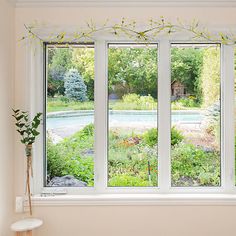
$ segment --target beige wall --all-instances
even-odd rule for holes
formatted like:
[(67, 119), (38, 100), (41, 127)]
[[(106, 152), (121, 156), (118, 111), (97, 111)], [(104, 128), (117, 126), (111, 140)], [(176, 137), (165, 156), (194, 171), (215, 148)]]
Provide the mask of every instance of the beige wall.
[(35, 214), (43, 219), (45, 223), (43, 227), (37, 231), (36, 236), (235, 236), (235, 227), (236, 207), (224, 206), (226, 207), (203, 206), (195, 206), (191, 207), (187, 206), (92, 206), (74, 207), (39, 207), (35, 208)]
[[(224, 235), (228, 236), (235, 235), (236, 206), (224, 206), (137, 206), (37, 206), (35, 209), (35, 216), (41, 217), (45, 222), (44, 226), (37, 231), (36, 235), (47, 236), (92, 236), (96, 235), (101, 236), (134, 236), (152, 235), (165, 236), (220, 236)], [(30, 23), (34, 20), (59, 25), (72, 25), (84, 23), (85, 20), (93, 19), (100, 22), (108, 18), (112, 20), (121, 19), (122, 16), (141, 20), (148, 19), (152, 17), (164, 16), (174, 19), (178, 16), (183, 19), (190, 19), (194, 18), (199, 19), (204, 23), (214, 26), (223, 26), (228, 25), (230, 29), (236, 22), (236, 8), (140, 8), (54, 8), (50, 7), (46, 8), (17, 8), (15, 21), (16, 25), (16, 38), (21, 37), (24, 30), (23, 23)], [(24, 46), (19, 44), (16, 48), (16, 55), (15, 104), (20, 107), (26, 107), (29, 99), (27, 96), (27, 66)], [(24, 172), (21, 157), (15, 156), (15, 191), (18, 196), (24, 193), (24, 183), (23, 178)], [(17, 143), (15, 149), (18, 154), (23, 154), (22, 147)]]
[(0, 199), (0, 236), (6, 236), (10, 235), (9, 225), (12, 220), (13, 214), (13, 205), (14, 207), (13, 194), (14, 190), (13, 183), (13, 170), (14, 166), (13, 162), (14, 158), (13, 151), (14, 142), (13, 131), (13, 127), (11, 117), (11, 109), (13, 106), (13, 90), (14, 68), (14, 37), (14, 8), (8, 4), (5, 0), (0, 0), (0, 60), (0, 130)]

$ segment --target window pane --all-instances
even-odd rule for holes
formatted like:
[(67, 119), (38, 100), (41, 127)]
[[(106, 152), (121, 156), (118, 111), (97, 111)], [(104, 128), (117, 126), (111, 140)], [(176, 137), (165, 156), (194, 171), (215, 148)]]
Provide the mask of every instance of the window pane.
[(46, 181), (46, 186), (81, 187), (94, 186), (94, 50), (93, 45), (74, 45), (69, 47), (63, 46), (50, 45), (46, 47), (47, 64), (47, 76), (46, 87), (47, 91), (46, 108), (46, 162), (47, 166)]
[(146, 45), (142, 44), (109, 44), (108, 55), (108, 104), (109, 108), (108, 149), (108, 186), (119, 187), (132, 187), (157, 186), (157, 134), (158, 136), (157, 127), (157, 44)]
[(216, 44), (172, 44), (171, 53), (171, 165), (171, 176), (172, 186), (177, 187), (192, 186), (220, 186), (220, 128), (220, 115), (221, 111), (220, 96), (220, 46)]

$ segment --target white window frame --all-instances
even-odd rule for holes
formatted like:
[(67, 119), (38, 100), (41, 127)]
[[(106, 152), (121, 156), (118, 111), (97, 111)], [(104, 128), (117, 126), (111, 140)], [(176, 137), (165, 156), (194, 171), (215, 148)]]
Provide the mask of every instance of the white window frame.
[[(107, 59), (108, 43), (117, 43), (121, 42), (132, 43), (136, 42), (128, 40), (118, 40), (111, 38), (96, 39), (94, 43), (95, 47), (95, 137), (95, 163), (94, 174), (95, 176), (94, 187), (82, 187), (84, 188), (65, 187), (61, 188), (43, 187), (44, 172), (43, 153), (43, 138), (41, 134), (37, 141), (34, 150), (34, 176), (32, 189), (34, 194), (39, 194), (43, 191), (54, 192), (66, 190), (68, 196), (74, 195), (79, 196), (94, 196), (98, 194), (102, 194), (106, 195), (123, 194), (136, 194), (141, 197), (144, 194), (153, 194), (151, 196), (163, 196), (180, 194), (182, 197), (191, 194), (217, 194), (222, 197), (222, 194), (236, 194), (234, 175), (234, 106), (234, 45), (221, 45), (221, 146), (221, 187), (171, 187), (170, 128), (171, 123), (170, 94), (171, 72), (170, 65), (170, 51), (171, 43), (213, 43), (205, 41), (193, 41), (185, 36), (178, 35), (178, 37), (160, 37), (158, 41), (152, 42), (158, 44), (158, 127), (159, 131), (158, 138), (158, 172), (159, 174), (157, 187), (107, 187), (107, 133), (108, 121), (107, 116), (108, 112), (107, 103)], [(27, 67), (29, 84), (30, 100), (28, 105), (31, 113), (42, 111), (43, 103), (42, 97), (44, 72), (43, 69), (44, 53), (41, 46), (35, 44), (27, 47), (26, 51), (28, 68)]]

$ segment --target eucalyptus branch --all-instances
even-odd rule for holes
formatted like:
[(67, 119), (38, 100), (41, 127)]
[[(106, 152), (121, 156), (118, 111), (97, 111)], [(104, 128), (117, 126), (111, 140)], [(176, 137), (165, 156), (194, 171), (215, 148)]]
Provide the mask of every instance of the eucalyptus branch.
[(30, 211), (30, 215), (32, 215), (31, 191), (30, 182), (30, 176), (33, 177), (32, 156), (32, 145), (35, 141), (36, 137), (40, 134), (38, 130), (37, 130), (41, 122), (41, 117), (42, 113), (37, 113), (31, 121), (30, 119), (29, 112), (25, 111), (21, 111), (20, 109), (14, 110), (13, 108), (13, 115), (12, 115), (15, 119), (15, 126), (16, 124), (17, 131), (21, 136), (21, 141), (25, 146), (25, 153), (27, 158), (26, 181), (26, 192), (28, 196), (29, 205)]
[(18, 110), (20, 109), (14, 110), (13, 108), (13, 115), (12, 115), (15, 119), (16, 122), (15, 123), (17, 130), (17, 131), (21, 136), (21, 143), (25, 144), (26, 145), (30, 145), (34, 143), (36, 138), (40, 133), (39, 134), (38, 128), (40, 124), (41, 120), (41, 117), (42, 113), (37, 113), (31, 121), (30, 122), (29, 116), (29, 112)]

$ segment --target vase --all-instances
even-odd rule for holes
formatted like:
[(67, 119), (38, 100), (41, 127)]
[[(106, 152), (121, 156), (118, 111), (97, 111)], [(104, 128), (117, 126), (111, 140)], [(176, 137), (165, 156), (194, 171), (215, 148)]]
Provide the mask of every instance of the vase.
[(26, 192), (28, 196), (29, 205), (30, 215), (32, 215), (32, 210), (31, 193), (30, 182), (30, 178), (33, 177), (32, 160), (32, 144), (27, 144), (25, 147), (25, 152), (27, 160), (27, 168), (26, 185)]

